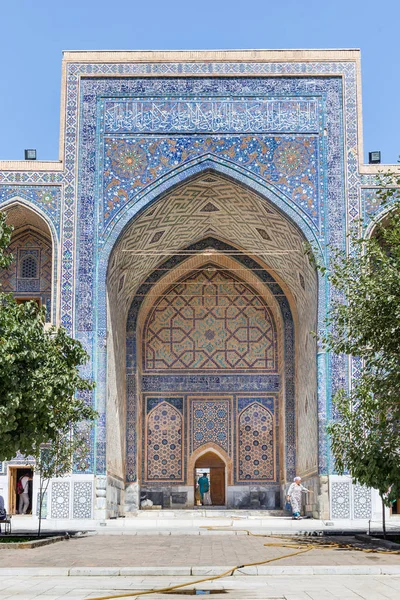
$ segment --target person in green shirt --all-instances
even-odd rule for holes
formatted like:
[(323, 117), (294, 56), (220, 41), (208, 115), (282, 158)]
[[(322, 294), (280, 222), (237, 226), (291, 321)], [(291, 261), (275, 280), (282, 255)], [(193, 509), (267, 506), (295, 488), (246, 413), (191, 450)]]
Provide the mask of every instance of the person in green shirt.
[(207, 473), (203, 473), (203, 475), (199, 478), (198, 482), (199, 486), (201, 499), (202, 503), (204, 503), (204, 494), (209, 491), (209, 481), (207, 475)]

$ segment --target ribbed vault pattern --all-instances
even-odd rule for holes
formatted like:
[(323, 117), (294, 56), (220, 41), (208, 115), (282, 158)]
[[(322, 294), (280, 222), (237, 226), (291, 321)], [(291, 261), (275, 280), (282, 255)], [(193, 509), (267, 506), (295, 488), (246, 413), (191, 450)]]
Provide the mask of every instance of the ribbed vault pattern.
[(294, 225), (269, 203), (244, 187), (214, 173), (205, 175), (180, 186), (150, 208), (128, 226), (111, 256), (108, 278), (109, 289), (117, 291), (119, 307), (127, 311), (139, 283), (168, 256), (204, 237), (215, 236), (235, 244), (248, 254), (258, 256), (290, 289), (296, 301), (302, 306), (307, 305), (310, 288), (304, 290), (305, 280), (310, 287), (310, 279), (315, 281), (314, 271), (304, 253), (304, 239)]

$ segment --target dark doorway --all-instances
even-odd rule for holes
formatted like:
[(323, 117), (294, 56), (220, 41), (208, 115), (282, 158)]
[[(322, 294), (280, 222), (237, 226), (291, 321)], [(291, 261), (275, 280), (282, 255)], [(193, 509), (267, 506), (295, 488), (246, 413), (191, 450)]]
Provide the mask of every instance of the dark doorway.
[(215, 452), (210, 451), (199, 457), (195, 464), (195, 487), (198, 481), (198, 474), (206, 473), (209, 478), (211, 500), (212, 506), (225, 506), (226, 496), (225, 487), (226, 489), (225, 463)]
[[(9, 466), (9, 514), (27, 514), (32, 515), (32, 506), (33, 502), (32, 485), (33, 470), (29, 467), (19, 467)], [(24, 493), (24, 497), (20, 492), (22, 489)]]

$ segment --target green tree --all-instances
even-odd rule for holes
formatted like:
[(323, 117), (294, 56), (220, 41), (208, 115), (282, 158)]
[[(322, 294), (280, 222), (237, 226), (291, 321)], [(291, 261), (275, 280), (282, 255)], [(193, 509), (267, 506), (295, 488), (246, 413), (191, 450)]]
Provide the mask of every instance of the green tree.
[(0, 211), (0, 268), (7, 268), (12, 260), (12, 256), (10, 253), (6, 253), (11, 240), (11, 236), (13, 228), (6, 224), (6, 215)]
[[(82, 376), (79, 367), (88, 360), (88, 356), (80, 342), (69, 337), (63, 328), (45, 327), (45, 309), (32, 302), (17, 304), (11, 295), (0, 293), (0, 460), (9, 460), (19, 451), (26, 455), (35, 455), (41, 443), (58, 443), (60, 434), (64, 432), (66, 427), (71, 428), (83, 421), (92, 421), (96, 416), (96, 412), (85, 402), (84, 393), (93, 388), (94, 384)], [(12, 231), (5, 223), (5, 217), (0, 212), (0, 266), (4, 268), (9, 265), (12, 257), (6, 253)]]
[(378, 193), (382, 205), (388, 208), (387, 217), (376, 226), (373, 236), (365, 235), (350, 235), (351, 255), (332, 248), (332, 259), (329, 269), (319, 266), (337, 292), (338, 301), (334, 303), (327, 322), (327, 333), (321, 340), (326, 349), (336, 354), (346, 354), (359, 358), (362, 371), (349, 392), (340, 389), (332, 399), (337, 413), (328, 427), (336, 469), (339, 474), (349, 472), (354, 481), (378, 490), (384, 504), (389, 505), (396, 498), (400, 497), (400, 260), (400, 202), (398, 198), (400, 176), (389, 172), (381, 178), (381, 189)]

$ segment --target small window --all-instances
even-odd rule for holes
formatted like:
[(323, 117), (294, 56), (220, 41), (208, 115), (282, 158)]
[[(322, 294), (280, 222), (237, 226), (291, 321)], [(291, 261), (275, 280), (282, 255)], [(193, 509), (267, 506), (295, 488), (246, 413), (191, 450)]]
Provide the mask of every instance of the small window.
[(20, 277), (24, 279), (33, 279), (38, 277), (38, 273), (37, 262), (33, 256), (29, 255), (22, 260), (20, 271)]
[(16, 303), (19, 304), (23, 304), (32, 301), (37, 303), (40, 308), (41, 304), (41, 300), (40, 298), (32, 297), (15, 297)]

